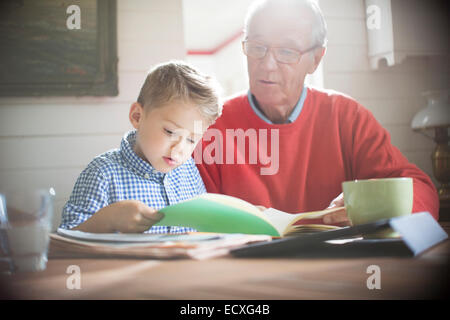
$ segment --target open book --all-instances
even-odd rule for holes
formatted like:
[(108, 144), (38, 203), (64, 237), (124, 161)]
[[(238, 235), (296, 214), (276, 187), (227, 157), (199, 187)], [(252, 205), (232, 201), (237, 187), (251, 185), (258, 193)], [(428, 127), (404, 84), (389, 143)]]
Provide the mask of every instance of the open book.
[(343, 209), (341, 208), (335, 208), (311, 212), (292, 214), (281, 211), (271, 208), (262, 211), (255, 206), (241, 199), (235, 197), (219, 194), (207, 193), (191, 199), (164, 208), (159, 211), (165, 214), (165, 217), (155, 225), (170, 226), (181, 226), (190, 227), (202, 232), (234, 233), (257, 234), (263, 234), (278, 237), (282, 237), (302, 233), (308, 233), (331, 230), (340, 228), (335, 226), (310, 224), (304, 225), (293, 225), (301, 219), (315, 219), (320, 218), (329, 213)]

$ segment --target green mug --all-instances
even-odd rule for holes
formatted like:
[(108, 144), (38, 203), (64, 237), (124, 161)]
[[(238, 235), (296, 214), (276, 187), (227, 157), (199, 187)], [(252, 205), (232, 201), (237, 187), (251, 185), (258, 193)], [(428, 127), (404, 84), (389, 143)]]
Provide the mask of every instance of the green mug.
[[(408, 177), (402, 177), (400, 178), (388, 178), (361, 180), (347, 181), (342, 183), (344, 198), (344, 202), (348, 217), (352, 225), (358, 225), (372, 222), (383, 219), (407, 215), (411, 215), (413, 203), (413, 179)], [(364, 237), (369, 238), (385, 238), (398, 237), (400, 236), (390, 228)]]

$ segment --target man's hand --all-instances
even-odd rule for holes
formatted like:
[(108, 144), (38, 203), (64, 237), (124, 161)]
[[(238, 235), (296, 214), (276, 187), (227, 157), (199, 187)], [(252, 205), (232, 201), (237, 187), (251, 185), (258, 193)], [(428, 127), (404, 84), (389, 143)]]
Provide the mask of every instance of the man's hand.
[(341, 193), (334, 199), (333, 199), (328, 208), (339, 207), (344, 207), (344, 197), (343, 193)]
[(336, 211), (328, 214), (323, 217), (323, 222), (326, 224), (338, 224), (344, 226), (350, 226), (351, 224), (349, 219), (348, 218), (345, 207), (344, 206), (344, 197), (342, 192), (340, 195), (333, 200), (330, 204), (328, 208), (342, 207), (342, 210)]
[(108, 215), (108, 219), (113, 230), (125, 233), (141, 233), (149, 229), (153, 225), (162, 219), (164, 215), (140, 201), (134, 200), (125, 200), (110, 205), (98, 211), (100, 213), (105, 216)]

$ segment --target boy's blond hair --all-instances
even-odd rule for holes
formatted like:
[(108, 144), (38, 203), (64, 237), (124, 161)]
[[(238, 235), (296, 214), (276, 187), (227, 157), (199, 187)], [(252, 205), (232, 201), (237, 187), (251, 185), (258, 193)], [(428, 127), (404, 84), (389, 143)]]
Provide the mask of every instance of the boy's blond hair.
[(197, 71), (194, 67), (182, 61), (175, 60), (160, 64), (153, 67), (148, 74), (140, 92), (137, 102), (141, 104), (145, 110), (163, 106), (174, 100), (179, 100), (192, 103), (197, 106), (201, 114), (212, 123), (221, 115), (222, 110), (222, 106), (219, 100), (219, 87), (214, 79)]

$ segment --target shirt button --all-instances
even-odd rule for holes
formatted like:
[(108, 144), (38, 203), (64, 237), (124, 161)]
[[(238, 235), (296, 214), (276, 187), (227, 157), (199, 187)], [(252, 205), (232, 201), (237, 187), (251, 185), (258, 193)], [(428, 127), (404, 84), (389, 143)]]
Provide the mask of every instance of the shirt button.
[(149, 179), (150, 177), (150, 176), (147, 172), (144, 176), (145, 179)]

